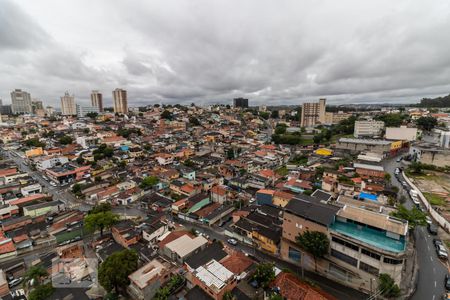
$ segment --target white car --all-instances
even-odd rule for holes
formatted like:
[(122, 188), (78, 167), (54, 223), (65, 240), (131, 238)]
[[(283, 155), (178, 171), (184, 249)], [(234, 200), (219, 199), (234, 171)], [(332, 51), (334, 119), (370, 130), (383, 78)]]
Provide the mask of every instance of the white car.
[(236, 240), (231, 238), (232, 239), (228, 239), (227, 242), (232, 245), (235, 246), (238, 244)]
[(19, 277), (19, 278), (14, 279), (8, 282), (8, 284), (10, 288), (16, 286), (21, 283), (23, 279), (21, 278), (23, 277)]
[(426, 216), (426, 223), (428, 224), (432, 224), (432, 219), (428, 216)]
[(57, 186), (56, 183), (55, 183), (51, 181), (50, 184), (52, 186), (56, 187)]

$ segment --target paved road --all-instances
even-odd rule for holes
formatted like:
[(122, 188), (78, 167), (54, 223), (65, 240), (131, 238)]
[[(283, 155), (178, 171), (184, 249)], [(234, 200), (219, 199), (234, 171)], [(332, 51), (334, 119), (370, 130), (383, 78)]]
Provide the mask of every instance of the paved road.
[[(414, 232), (419, 269), (417, 288), (414, 294), (411, 298), (413, 300), (435, 300), (439, 299), (445, 291), (444, 284), (444, 278), (448, 271), (447, 266), (437, 257), (434, 245), (433, 244), (433, 237), (430, 235), (425, 227), (418, 227)], [(401, 166), (401, 163), (397, 163), (395, 158), (393, 158), (384, 162), (385, 171), (391, 174), (391, 180), (393, 185), (398, 187), (400, 194), (406, 197), (405, 206), (409, 209), (413, 208), (414, 204), (411, 199), (403, 188), (398, 180), (394, 177), (395, 168)]]
[[(365, 299), (369, 296), (361, 292), (340, 284), (327, 278), (321, 276), (313, 272), (305, 271), (305, 278), (315, 283), (323, 290), (334, 296), (338, 299), (352, 300), (355, 299)], [(277, 267), (281, 269), (287, 268), (301, 276), (301, 270), (300, 266), (293, 264), (287, 262), (263, 252), (262, 252), (251, 246), (240, 243), (234, 247), (253, 256), (260, 261), (274, 262)], [(177, 219), (176, 221), (183, 224), (189, 229), (193, 228), (209, 236), (210, 239), (222, 240), (226, 243), (228, 237), (224, 235), (224, 229), (215, 227), (211, 228), (206, 226), (202, 226), (181, 220)]]

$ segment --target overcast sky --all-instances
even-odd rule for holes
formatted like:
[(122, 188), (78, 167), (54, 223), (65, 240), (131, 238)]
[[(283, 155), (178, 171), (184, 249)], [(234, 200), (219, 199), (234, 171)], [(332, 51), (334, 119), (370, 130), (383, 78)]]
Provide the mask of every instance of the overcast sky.
[(158, 103), (230, 103), (232, 98), (240, 96), (249, 97), (251, 105), (298, 104), (307, 100), (315, 101), (320, 97), (326, 97), (330, 103), (395, 102), (416, 102), (423, 97), (433, 97), (450, 93), (450, 0), (419, 1), (346, 1), (222, 0), (163, 0), (159, 1), (109, 0), (0, 0), (0, 97), (4, 103), (10, 103), (10, 92), (16, 88), (26, 89), (32, 97), (43, 100), (45, 105), (60, 105), (59, 97), (67, 90), (81, 103), (87, 103), (91, 89), (100, 90), (109, 105), (112, 97), (112, 90), (118, 87), (128, 90), (130, 106)]

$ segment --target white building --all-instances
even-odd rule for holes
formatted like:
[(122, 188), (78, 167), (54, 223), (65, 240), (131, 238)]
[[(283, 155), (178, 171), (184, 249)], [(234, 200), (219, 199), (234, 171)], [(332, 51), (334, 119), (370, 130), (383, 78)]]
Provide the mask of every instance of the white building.
[(76, 138), (76, 143), (80, 145), (85, 149), (90, 148), (88, 147), (94, 146), (98, 144), (99, 138), (95, 136), (81, 136)]
[(355, 121), (354, 132), (354, 137), (358, 138), (363, 137), (372, 137), (379, 136), (381, 135), (384, 128), (384, 121), (366, 120)]
[(32, 113), (32, 103), (30, 93), (23, 91), (20, 89), (15, 89), (12, 93), (11, 91), (11, 96), (12, 106), (11, 104), (12, 113), (17, 114), (23, 113), (27, 114), (28, 113)]
[(42, 157), (36, 158), (35, 163), (36, 161), (36, 168), (39, 170), (43, 170), (47, 169), (52, 168), (58, 165), (63, 165), (67, 163), (68, 163), (68, 158), (64, 156), (57, 156), (53, 157)]
[(386, 139), (391, 140), (401, 140), (414, 141), (417, 139), (418, 133), (418, 129), (416, 128), (410, 128), (405, 126), (401, 126), (399, 127), (387, 127), (386, 130)]
[(440, 147), (446, 148), (450, 148), (450, 131), (442, 131), (440, 135)]
[(71, 116), (71, 115), (75, 115), (77, 114), (75, 100), (74, 95), (70, 96), (68, 92), (67, 91), (63, 97), (61, 97), (61, 109), (62, 115)]
[(78, 118), (84, 118), (89, 113), (97, 113), (97, 115), (100, 111), (99, 107), (95, 106), (86, 106), (76, 105), (76, 113)]

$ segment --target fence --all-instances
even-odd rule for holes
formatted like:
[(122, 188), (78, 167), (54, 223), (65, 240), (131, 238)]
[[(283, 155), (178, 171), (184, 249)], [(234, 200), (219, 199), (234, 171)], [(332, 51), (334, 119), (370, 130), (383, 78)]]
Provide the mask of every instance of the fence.
[(450, 233), (450, 223), (435, 210), (430, 204), (426, 198), (413, 182), (407, 177), (405, 173), (403, 173), (403, 176), (405, 180), (413, 189), (417, 191), (420, 199), (423, 204), (434, 220), (448, 233)]

